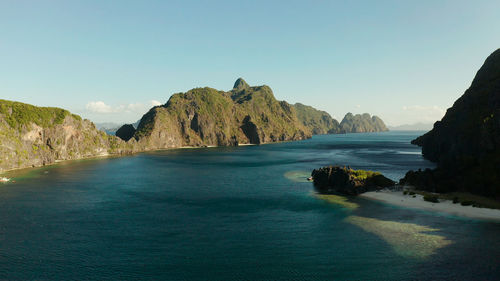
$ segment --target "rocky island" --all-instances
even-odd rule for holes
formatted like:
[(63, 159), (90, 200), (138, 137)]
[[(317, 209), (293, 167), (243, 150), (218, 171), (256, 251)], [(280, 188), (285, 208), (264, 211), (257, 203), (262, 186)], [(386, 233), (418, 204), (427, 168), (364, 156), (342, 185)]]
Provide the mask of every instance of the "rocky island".
[(295, 103), (294, 107), (296, 110), (298, 118), (303, 125), (310, 129), (313, 135), (326, 134), (356, 133), (379, 132), (389, 131), (382, 119), (376, 116), (372, 116), (367, 113), (354, 115), (350, 112), (346, 114), (340, 123), (325, 111), (318, 110), (310, 106), (304, 105), (300, 103)]
[(301, 124), (298, 119), (294, 108), (285, 101), (276, 100), (269, 85), (250, 87), (243, 79), (239, 77), (231, 91), (227, 92), (206, 87), (193, 89), (185, 93), (180, 93), (172, 95), (166, 104), (154, 107), (143, 116), (133, 136), (140, 150), (150, 150), (189, 146), (233, 146), (241, 144), (260, 144), (280, 141), (303, 140), (311, 137), (311, 131)]
[(394, 186), (395, 182), (376, 172), (361, 170), (354, 170), (349, 167), (327, 166), (312, 171), (311, 175), (314, 185), (318, 192), (323, 194), (338, 193), (349, 195), (358, 195), (365, 192), (379, 190), (385, 188)]
[(379, 132), (388, 131), (388, 129), (383, 121), (379, 117), (375, 116), (371, 116), (367, 113), (354, 115), (350, 112), (345, 115), (343, 119), (340, 123), (340, 126), (343, 132), (350, 133), (358, 133), (375, 132)]

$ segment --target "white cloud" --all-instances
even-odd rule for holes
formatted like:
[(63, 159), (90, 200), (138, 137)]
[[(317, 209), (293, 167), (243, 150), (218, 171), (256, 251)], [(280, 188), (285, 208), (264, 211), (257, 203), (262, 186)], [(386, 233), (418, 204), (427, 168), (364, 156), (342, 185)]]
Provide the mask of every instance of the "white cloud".
[(405, 113), (408, 117), (413, 117), (416, 121), (425, 122), (433, 122), (439, 120), (443, 117), (446, 112), (446, 110), (436, 105), (428, 106), (414, 105), (409, 106), (403, 106), (402, 108)]
[(113, 112), (113, 108), (111, 106), (107, 105), (104, 102), (100, 101), (92, 102), (94, 101), (87, 103), (86, 108), (89, 111), (97, 113), (111, 113)]
[(126, 105), (125, 109), (126, 111), (135, 112), (140, 111), (144, 111), (144, 110), (146, 106), (144, 104), (140, 103), (132, 103), (127, 105)]
[(151, 100), (150, 102), (151, 106), (157, 106), (162, 105), (162, 103), (156, 100)]
[(153, 106), (157, 106), (163, 104), (160, 102), (155, 100), (151, 100), (148, 104), (141, 103), (139, 102), (135, 103), (123, 104), (115, 106), (111, 106), (106, 104), (102, 101), (92, 101), (87, 103), (86, 107), (87, 111), (94, 113), (108, 114), (113, 113), (144, 113), (148, 110)]
[(441, 115), (441, 118), (445, 113), (446, 111), (438, 106), (436, 105), (430, 106), (426, 106), (415, 105), (411, 106), (403, 106), (403, 110), (408, 111), (420, 112), (424, 112), (428, 113), (437, 114)]

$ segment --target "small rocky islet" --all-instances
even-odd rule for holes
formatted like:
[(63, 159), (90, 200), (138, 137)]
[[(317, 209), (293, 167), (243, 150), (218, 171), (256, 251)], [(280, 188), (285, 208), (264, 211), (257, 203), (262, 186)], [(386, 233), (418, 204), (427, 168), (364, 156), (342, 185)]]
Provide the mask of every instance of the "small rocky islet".
[(338, 193), (348, 195), (358, 195), (365, 192), (372, 191), (376, 191), (385, 188), (393, 187), (396, 183), (378, 172), (351, 169), (350, 167), (330, 166), (312, 170), (311, 178), (317, 191), (322, 194), (331, 194)]

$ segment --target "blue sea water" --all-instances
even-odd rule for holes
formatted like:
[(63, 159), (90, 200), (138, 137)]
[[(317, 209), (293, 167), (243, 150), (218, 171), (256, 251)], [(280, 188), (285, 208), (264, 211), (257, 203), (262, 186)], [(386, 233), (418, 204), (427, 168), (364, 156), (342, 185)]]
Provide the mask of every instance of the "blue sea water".
[(304, 180), (314, 168), (335, 164), (379, 171), (396, 181), (410, 169), (433, 167), (431, 163), (422, 158), (419, 148), (408, 143), (422, 132), (389, 132), (382, 133), (314, 136), (311, 140), (255, 146), (169, 150), (139, 154), (127, 157), (77, 161), (12, 173), (17, 183), (0, 185), (0, 279), (19, 280), (88, 280), (92, 279), (141, 280), (498, 280), (500, 276), (500, 224), (392, 206), (360, 198), (323, 197), (315, 194), (312, 184)]

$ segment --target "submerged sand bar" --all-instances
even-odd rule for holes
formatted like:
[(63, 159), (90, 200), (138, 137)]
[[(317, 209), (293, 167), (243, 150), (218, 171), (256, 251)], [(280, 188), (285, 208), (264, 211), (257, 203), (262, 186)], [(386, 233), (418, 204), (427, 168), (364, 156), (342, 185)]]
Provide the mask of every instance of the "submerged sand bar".
[(454, 204), (449, 200), (444, 200), (439, 203), (432, 203), (423, 200), (423, 196), (417, 194), (416, 197), (405, 195), (400, 191), (395, 191), (381, 190), (383, 191), (371, 192), (367, 192), (360, 195), (361, 197), (375, 200), (398, 206), (406, 207), (439, 212), (457, 216), (459, 216), (477, 219), (500, 221), (500, 209), (479, 208), (470, 206), (463, 206), (459, 204)]

